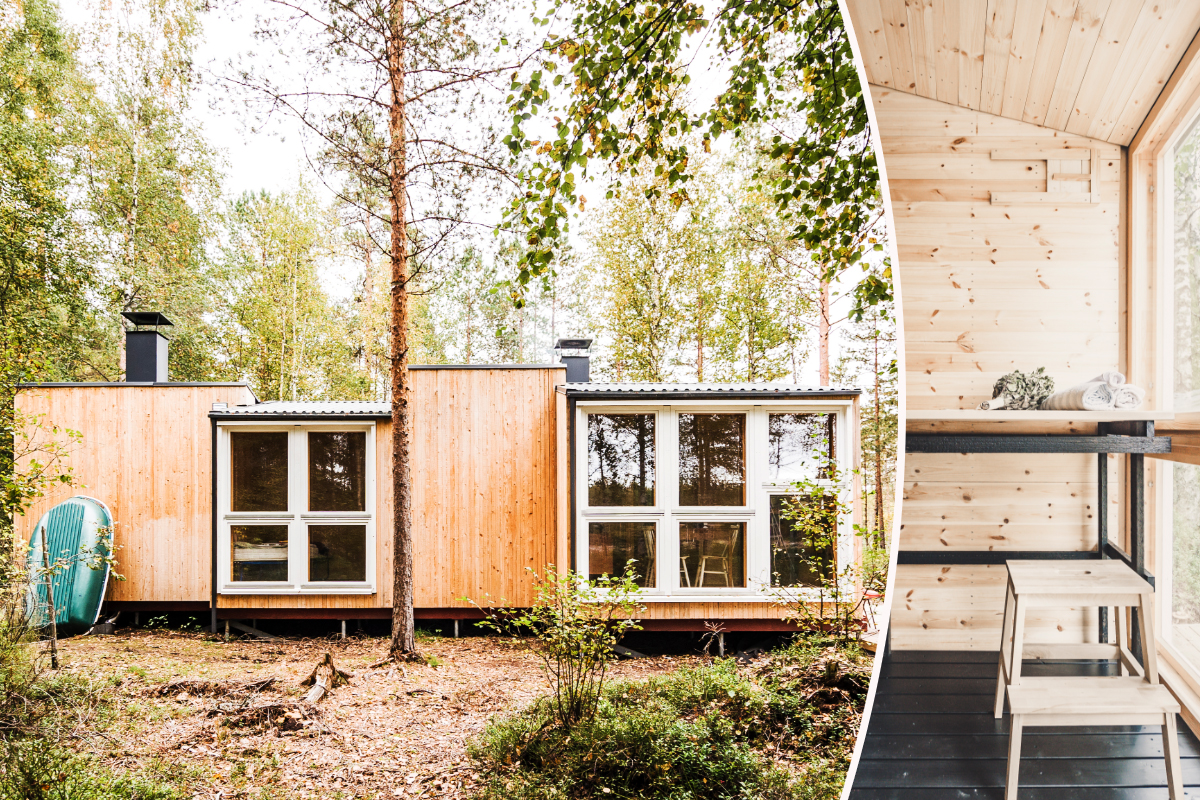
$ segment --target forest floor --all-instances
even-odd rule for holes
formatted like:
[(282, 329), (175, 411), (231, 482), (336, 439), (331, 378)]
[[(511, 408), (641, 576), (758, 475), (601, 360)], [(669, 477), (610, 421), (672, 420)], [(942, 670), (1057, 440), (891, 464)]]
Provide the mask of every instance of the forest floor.
[[(260, 640), (240, 637), (227, 642), (208, 634), (142, 629), (67, 640), (60, 645), (66, 670), (105, 689), (103, 721), (81, 736), (80, 744), (117, 772), (139, 773), (176, 786), (184, 796), (217, 800), (285, 800), (313, 798), (468, 798), (479, 779), (466, 752), (467, 739), (483, 730), (492, 714), (519, 709), (550, 688), (536, 658), (516, 643), (495, 637), (422, 638), (418, 647), (429, 663), (370, 668), (386, 655), (386, 638)], [(314, 707), (300, 702), (307, 689), (301, 684), (328, 651), (337, 667), (352, 674), (350, 684), (337, 687)], [(616, 662), (610, 674), (615, 678), (645, 678), (708, 661), (698, 656), (663, 656)], [(274, 679), (266, 688), (244, 685)]]

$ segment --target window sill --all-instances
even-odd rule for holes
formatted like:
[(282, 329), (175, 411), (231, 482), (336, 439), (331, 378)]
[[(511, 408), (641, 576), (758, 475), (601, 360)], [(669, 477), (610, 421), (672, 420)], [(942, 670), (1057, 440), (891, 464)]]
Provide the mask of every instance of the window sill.
[(292, 584), (263, 584), (234, 585), (230, 584), (222, 587), (218, 591), (219, 595), (370, 595), (378, 593), (374, 586), (362, 584), (303, 584), (298, 587)]

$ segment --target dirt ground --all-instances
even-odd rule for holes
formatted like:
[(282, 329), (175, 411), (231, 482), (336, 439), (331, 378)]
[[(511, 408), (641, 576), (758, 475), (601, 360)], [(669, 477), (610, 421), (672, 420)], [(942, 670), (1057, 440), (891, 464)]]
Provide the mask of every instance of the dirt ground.
[[(80, 637), (62, 643), (65, 668), (107, 683), (108, 723), (84, 737), (81, 744), (120, 771), (134, 770), (163, 776), (196, 798), (267, 800), (289, 798), (468, 798), (477, 778), (466, 752), (466, 740), (482, 730), (491, 715), (519, 708), (550, 688), (534, 656), (515, 643), (496, 638), (423, 638), (418, 646), (431, 663), (369, 668), (386, 653), (386, 638), (260, 640), (241, 638), (226, 642), (206, 634), (138, 630), (110, 636)], [(327, 651), (353, 677), (313, 707), (300, 702), (306, 690), (302, 683)], [(664, 656), (617, 662), (611, 674), (617, 678), (643, 678), (701, 662), (697, 656)], [(270, 679), (275, 683), (261, 691), (220, 682)], [(179, 679), (202, 681), (189, 687), (163, 686)], [(229, 724), (256, 720), (269, 712), (272, 723)]]

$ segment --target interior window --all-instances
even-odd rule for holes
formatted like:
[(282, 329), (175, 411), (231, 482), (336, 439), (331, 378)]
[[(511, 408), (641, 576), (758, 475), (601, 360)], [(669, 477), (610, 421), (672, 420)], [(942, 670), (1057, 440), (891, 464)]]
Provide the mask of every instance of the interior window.
[(313, 582), (332, 581), (366, 581), (366, 552), (367, 530), (366, 525), (328, 525), (310, 524), (308, 528), (309, 540), (309, 580)]
[(1173, 151), (1173, 230), (1174, 276), (1173, 281), (1174, 309), (1174, 394), (1176, 411), (1200, 410), (1200, 123), (1183, 137)]
[[(823, 579), (828, 580), (834, 577), (834, 547), (837, 531), (835, 507), (831, 503), (820, 509), (813, 498), (773, 495), (770, 499), (770, 542), (772, 587), (820, 586)], [(828, 523), (822, 534), (805, 536), (801, 531), (809, 526), (797, 525), (790, 507), (797, 503), (807, 504), (810, 512), (806, 518), (819, 524), (823, 517), (828, 518)]]
[(681, 506), (745, 506), (745, 432), (746, 416), (742, 414), (679, 414), (679, 502)]
[(235, 512), (272, 512), (288, 510), (288, 432), (243, 432), (235, 431), (230, 434), (232, 490), (231, 510)]
[(636, 584), (643, 588), (655, 588), (656, 550), (656, 526), (654, 522), (590, 522), (589, 527), (589, 567), (590, 579), (595, 580), (605, 574), (619, 578), (633, 572)]
[(353, 432), (342, 431), (308, 433), (309, 511), (365, 511), (366, 433), (361, 431)]
[(231, 529), (232, 539), (232, 580), (239, 582), (280, 582), (288, 580), (288, 525), (232, 525)]
[(592, 506), (654, 506), (655, 500), (655, 419), (653, 414), (588, 414), (588, 504)]
[(828, 466), (834, 462), (835, 446), (835, 414), (791, 413), (768, 414), (768, 481), (777, 485), (785, 485), (796, 481), (828, 478)]
[(680, 587), (745, 587), (745, 536), (746, 524), (742, 522), (681, 522), (679, 527)]

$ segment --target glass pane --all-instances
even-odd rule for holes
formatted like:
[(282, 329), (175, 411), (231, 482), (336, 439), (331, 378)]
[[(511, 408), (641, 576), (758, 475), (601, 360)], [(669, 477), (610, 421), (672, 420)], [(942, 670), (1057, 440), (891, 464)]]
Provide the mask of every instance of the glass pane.
[(835, 447), (835, 414), (782, 413), (769, 415), (769, 457), (768, 482), (779, 485), (787, 485), (799, 480), (810, 480), (828, 478), (828, 465), (834, 461)]
[(655, 434), (653, 414), (588, 414), (588, 505), (593, 506), (653, 506), (655, 483)]
[(745, 504), (745, 460), (744, 447), (746, 418), (744, 414), (679, 414), (679, 501), (681, 506), (740, 506)]
[[(813, 498), (775, 495), (770, 498), (770, 549), (772, 586), (821, 586), (822, 579), (833, 579), (836, 533), (836, 506), (829, 502), (823, 510), (817, 506)], [(810, 512), (805, 515), (807, 520), (819, 523), (824, 516), (828, 521), (823, 534), (806, 538), (796, 528), (809, 525), (798, 526), (793, 518), (785, 518), (784, 512), (795, 503), (807, 503)], [(786, 517), (793, 517), (791, 512)]]
[(366, 432), (335, 432), (312, 432), (308, 433), (309, 455), (309, 510), (314, 511), (365, 511)]
[(356, 581), (361, 582), (366, 580), (366, 525), (309, 525), (309, 581)]
[(1173, 230), (1175, 315), (1174, 391), (1176, 411), (1200, 410), (1200, 212), (1200, 125), (1188, 132), (1175, 148), (1173, 163), (1173, 203), (1174, 211)]
[(1171, 571), (1171, 609), (1168, 640), (1191, 665), (1194, 671), (1200, 670), (1200, 490), (1200, 466), (1173, 462), (1172, 554)]
[(746, 587), (745, 570), (745, 523), (680, 522), (680, 587)]
[(589, 527), (589, 577), (594, 580), (605, 574), (619, 578), (626, 574), (631, 559), (635, 561), (632, 567), (637, 585), (644, 588), (655, 588), (656, 550), (656, 524), (652, 522), (590, 522)]
[(288, 525), (232, 525), (231, 529), (232, 549), (232, 580), (257, 582), (268, 581), (286, 581), (288, 577)]
[(232, 432), (230, 436), (231, 444), (231, 466), (232, 484), (231, 511), (288, 511), (288, 432)]

